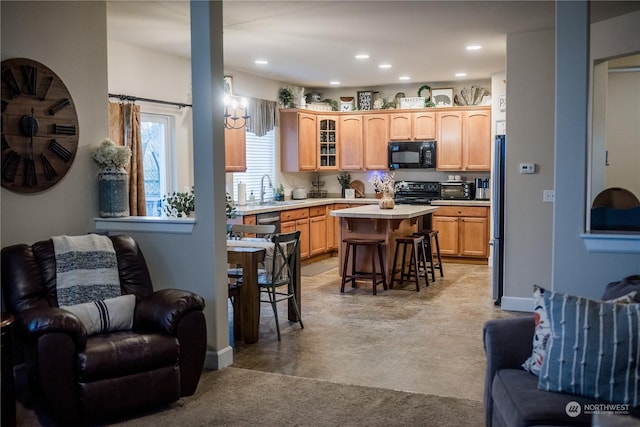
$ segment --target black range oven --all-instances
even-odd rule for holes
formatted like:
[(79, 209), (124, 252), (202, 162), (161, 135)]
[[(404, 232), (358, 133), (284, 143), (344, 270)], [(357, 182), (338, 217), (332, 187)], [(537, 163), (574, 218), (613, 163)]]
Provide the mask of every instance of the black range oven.
[(427, 205), (431, 204), (431, 200), (441, 199), (441, 187), (440, 182), (420, 181), (404, 181), (400, 182), (396, 182), (396, 188), (394, 198), (395, 204)]

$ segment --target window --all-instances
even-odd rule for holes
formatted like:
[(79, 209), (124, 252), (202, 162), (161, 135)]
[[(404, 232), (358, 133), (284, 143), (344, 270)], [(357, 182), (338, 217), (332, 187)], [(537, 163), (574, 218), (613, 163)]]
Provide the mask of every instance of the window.
[(145, 192), (147, 216), (161, 216), (161, 200), (166, 193), (171, 181), (172, 147), (173, 146), (174, 120), (172, 116), (156, 114), (141, 113), (141, 134)]
[[(261, 183), (262, 178), (265, 174), (269, 176), (274, 186), (276, 185), (275, 178), (276, 161), (275, 156), (275, 133), (272, 129), (265, 136), (259, 137), (252, 133), (247, 131), (246, 136), (246, 164), (247, 168), (246, 172), (236, 173), (233, 174), (233, 187), (232, 192), (234, 200), (237, 202), (238, 198), (237, 189), (239, 181), (246, 184), (247, 204), (252, 191), (257, 203), (260, 199)], [(272, 190), (267, 187), (268, 183), (265, 178), (265, 201), (270, 200), (273, 198)]]

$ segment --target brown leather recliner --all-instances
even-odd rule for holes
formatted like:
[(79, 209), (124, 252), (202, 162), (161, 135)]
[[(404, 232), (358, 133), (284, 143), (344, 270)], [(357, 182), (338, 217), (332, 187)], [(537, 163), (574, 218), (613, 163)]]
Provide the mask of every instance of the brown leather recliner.
[(136, 300), (132, 330), (87, 336), (86, 330), (75, 315), (58, 307), (56, 287), (56, 262), (52, 240), (41, 241), (31, 245), (22, 244), (2, 248), (2, 286), (5, 308), (16, 317), (15, 331), (18, 341), (22, 343), (31, 385), (36, 387), (55, 416), (65, 425), (93, 422), (124, 415), (176, 401), (182, 396), (192, 395), (197, 387), (203, 366), (206, 348), (206, 327), (203, 311), (204, 301), (201, 296), (183, 290), (165, 289), (154, 292), (145, 260), (136, 242), (129, 236), (119, 235), (110, 237), (115, 248), (122, 294), (135, 294)]

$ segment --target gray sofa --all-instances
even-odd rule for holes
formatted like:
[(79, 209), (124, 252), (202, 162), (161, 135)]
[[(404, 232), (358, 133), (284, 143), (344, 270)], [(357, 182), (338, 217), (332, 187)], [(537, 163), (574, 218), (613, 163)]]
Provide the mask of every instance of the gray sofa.
[(569, 402), (574, 401), (580, 404), (600, 403), (594, 400), (573, 395), (542, 391), (537, 389), (538, 377), (524, 370), (521, 365), (531, 355), (534, 330), (534, 318), (532, 314), (520, 317), (488, 321), (484, 324), (483, 333), (484, 347), (487, 359), (484, 396), (486, 427), (563, 426), (592, 426), (592, 415), (582, 412), (576, 417), (569, 417), (565, 408)]

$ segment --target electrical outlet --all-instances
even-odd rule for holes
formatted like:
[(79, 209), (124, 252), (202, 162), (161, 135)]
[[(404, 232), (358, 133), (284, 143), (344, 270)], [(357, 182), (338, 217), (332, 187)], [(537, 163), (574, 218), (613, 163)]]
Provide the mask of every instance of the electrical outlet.
[(553, 190), (543, 190), (543, 202), (552, 203), (554, 202), (555, 198), (555, 191)]

